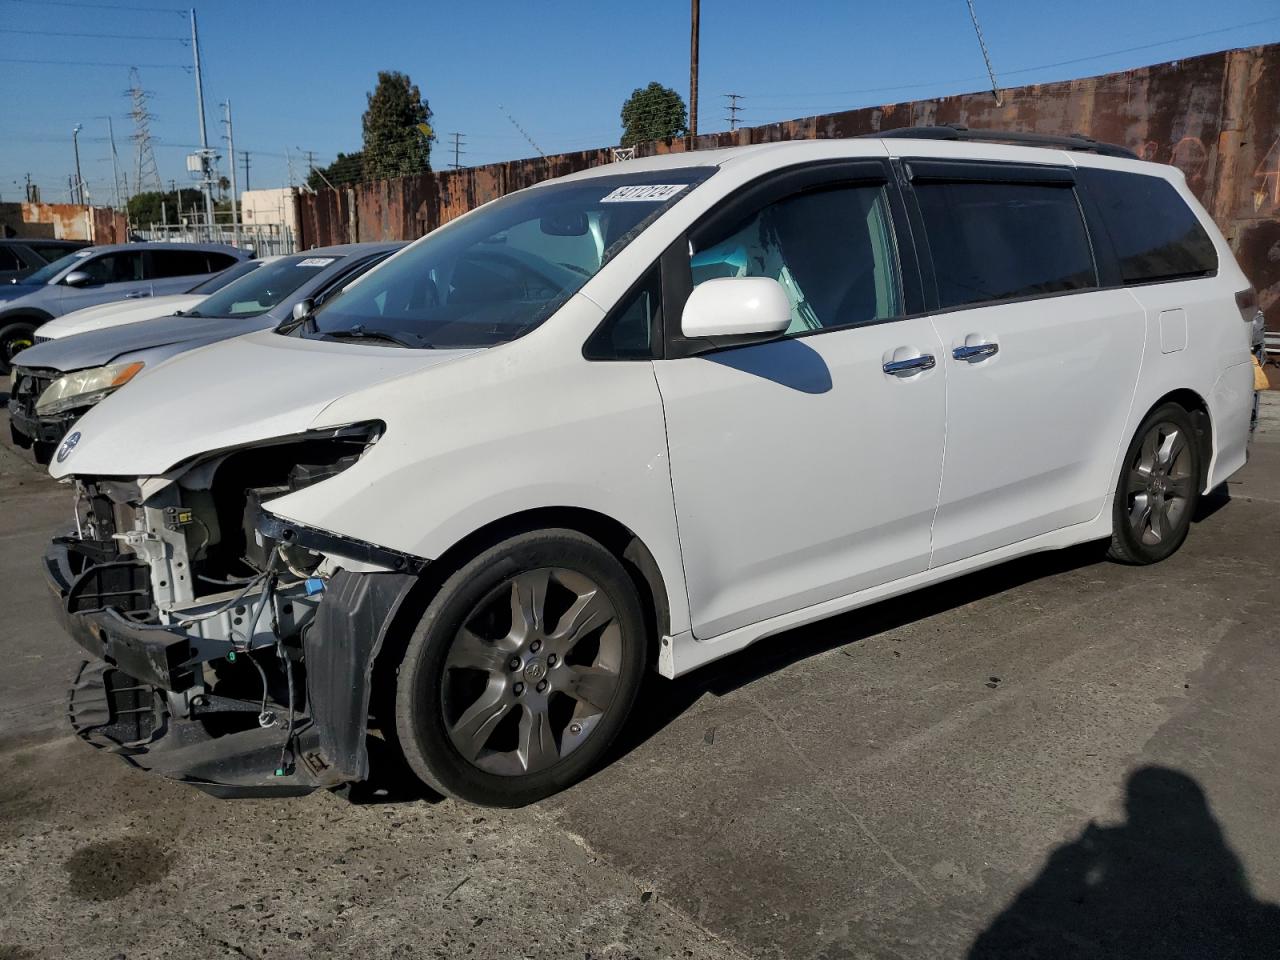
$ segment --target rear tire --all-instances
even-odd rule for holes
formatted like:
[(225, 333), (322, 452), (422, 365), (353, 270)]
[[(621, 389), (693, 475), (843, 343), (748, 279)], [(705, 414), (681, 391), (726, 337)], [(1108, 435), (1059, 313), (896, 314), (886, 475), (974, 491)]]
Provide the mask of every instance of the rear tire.
[(1141, 565), (1158, 562), (1173, 554), (1185, 540), (1199, 499), (1202, 473), (1201, 446), (1191, 416), (1181, 405), (1169, 402), (1152, 411), (1140, 425), (1122, 463), (1113, 505), (1113, 533), (1107, 556), (1118, 562)]
[(505, 807), (522, 806), (562, 790), (585, 776), (612, 745), (633, 705), (646, 664), (647, 631), (637, 591), (622, 563), (599, 543), (573, 530), (553, 529), (520, 534), (485, 550), (447, 579), (429, 605), (408, 644), (396, 682), (396, 735), (408, 765), (425, 783), (444, 794), (481, 805)]

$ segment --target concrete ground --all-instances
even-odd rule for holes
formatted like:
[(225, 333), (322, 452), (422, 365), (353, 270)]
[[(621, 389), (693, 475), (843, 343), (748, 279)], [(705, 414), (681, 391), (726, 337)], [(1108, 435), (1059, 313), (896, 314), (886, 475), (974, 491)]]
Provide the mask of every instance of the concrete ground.
[(1093, 549), (1032, 558), (776, 638), (680, 682), (653, 681), (619, 756), (587, 782), (535, 808), (501, 813), (422, 798), (356, 806), (328, 793), (295, 800), (225, 802), (143, 775), (65, 735), (61, 694), (77, 655), (49, 621), (36, 561), (46, 536), (70, 511), (66, 491), (0, 448), (0, 959), (212, 957), (745, 958), (1272, 958), (1280, 956), (1280, 566), (1280, 397), (1272, 393), (1249, 467), (1206, 505), (1184, 549), (1165, 564), (1143, 570), (1104, 563)]

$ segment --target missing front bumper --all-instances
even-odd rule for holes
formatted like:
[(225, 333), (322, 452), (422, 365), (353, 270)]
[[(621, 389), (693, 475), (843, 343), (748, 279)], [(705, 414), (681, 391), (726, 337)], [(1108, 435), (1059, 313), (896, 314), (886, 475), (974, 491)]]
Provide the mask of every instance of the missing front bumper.
[(204, 665), (226, 654), (220, 646), (183, 630), (138, 624), (122, 614), (151, 606), (135, 561), (108, 554), (105, 546), (57, 538), (46, 552), (45, 569), (56, 616), (71, 637), (93, 658), (78, 669), (69, 694), (69, 718), (77, 734), (93, 745), (119, 754), (133, 766), (193, 785), (219, 797), (294, 795), (368, 778), (367, 736), (374, 660), (415, 578), (407, 574), (335, 572), (312, 623), (301, 636), (306, 685), (297, 702), (303, 704), (290, 733), (267, 718), (259, 703), (221, 696), (204, 685)]

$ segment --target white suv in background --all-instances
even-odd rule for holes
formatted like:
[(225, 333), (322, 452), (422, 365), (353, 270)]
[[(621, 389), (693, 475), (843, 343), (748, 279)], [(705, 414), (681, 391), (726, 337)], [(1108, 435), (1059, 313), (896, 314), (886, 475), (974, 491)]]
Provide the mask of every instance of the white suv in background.
[(144, 373), (84, 417), (58, 451), (51, 473), (76, 485), (77, 533), (54, 541), (46, 561), (67, 629), (95, 658), (76, 676), (71, 712), (79, 733), (145, 767), (225, 795), (295, 792), (366, 778), (371, 729), (435, 789), (480, 804), (515, 805), (538, 799), (584, 776), (621, 730), (647, 664), (672, 678), (786, 629), (1032, 552), (1103, 539), (1124, 563), (1165, 559), (1185, 538), (1199, 497), (1244, 465), (1253, 395), (1250, 337), (1257, 302), (1227, 245), (1176, 170), (1082, 138), (1034, 138), (1035, 146), (983, 143), (1031, 138), (930, 129), (905, 136), (783, 143), (657, 157), (602, 166), (498, 199), (435, 231), (288, 325), (185, 354)]

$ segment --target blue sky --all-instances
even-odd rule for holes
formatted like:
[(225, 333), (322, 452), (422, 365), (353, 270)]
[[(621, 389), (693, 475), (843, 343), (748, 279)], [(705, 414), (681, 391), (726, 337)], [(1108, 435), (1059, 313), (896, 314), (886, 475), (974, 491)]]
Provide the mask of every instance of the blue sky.
[[(547, 154), (618, 142), (620, 105), (632, 89), (655, 79), (688, 94), (688, 1), (533, 0), (475, 2), (198, 0), (210, 144), (224, 147), (220, 102), (233, 102), (236, 150), (251, 152), (250, 184), (255, 188), (287, 184), (291, 154), (296, 177), (306, 174), (302, 151), (314, 151), (320, 164), (361, 145), (360, 117), (379, 68), (407, 71), (430, 101), (439, 138), (433, 158), (437, 168), (449, 163), (448, 133), (465, 133), (464, 165), (530, 156), (534, 151), (499, 108), (503, 105)], [(186, 10), (163, 0), (0, 0), (0, 200), (18, 200), (28, 171), (50, 201), (65, 199), (67, 177), (73, 170), (71, 127), (81, 122), (81, 162), (95, 202), (107, 200), (112, 177), (105, 116), (113, 117), (119, 155), (132, 177), (127, 65), (138, 64), (154, 117), (151, 128), (162, 178), (186, 180), (184, 156), (199, 140), (190, 47)], [(741, 93), (744, 125), (983, 88), (984, 68), (964, 0), (897, 0), (885, 4), (751, 0), (702, 0), (700, 130), (726, 129), (723, 93)], [(1280, 10), (1273, 0), (1080, 0), (1070, 4), (1041, 0), (975, 0), (997, 73), (1005, 86), (1091, 75), (1215, 50), (1280, 40)]]

